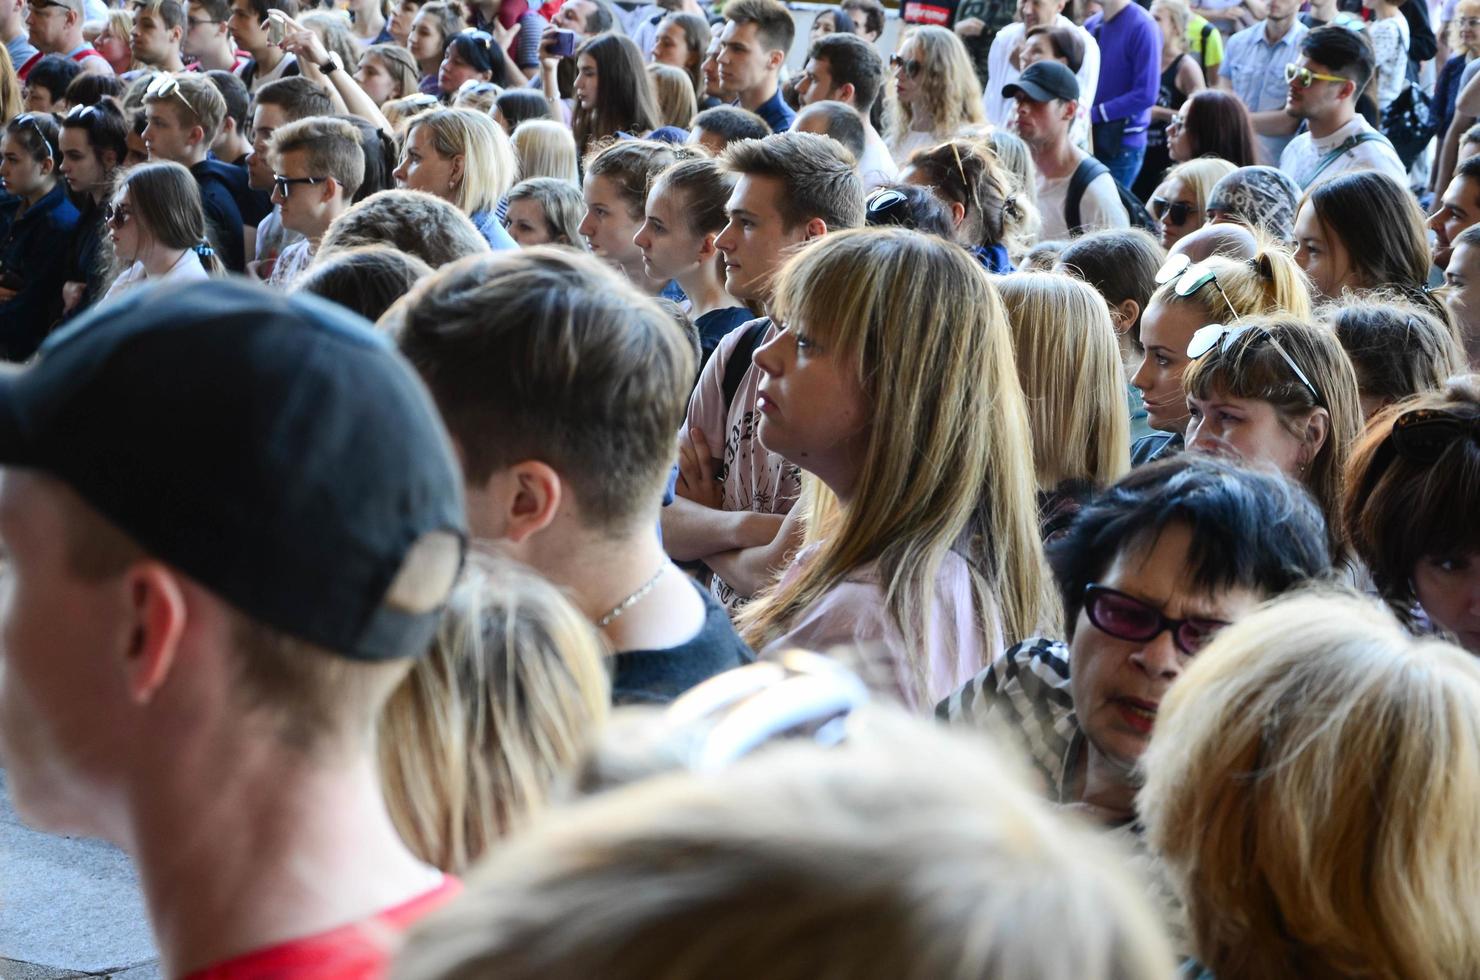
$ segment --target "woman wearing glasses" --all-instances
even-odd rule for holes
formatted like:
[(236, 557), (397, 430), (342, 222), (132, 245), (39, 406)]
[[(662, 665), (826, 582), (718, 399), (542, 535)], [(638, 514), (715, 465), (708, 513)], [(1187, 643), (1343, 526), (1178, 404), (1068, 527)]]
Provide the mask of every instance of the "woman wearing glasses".
[(67, 268), (65, 259), (76, 233), (81, 216), (69, 199), (57, 170), (60, 160), (59, 129), (53, 116), (25, 113), (7, 122), (0, 137), (0, 183), (13, 199), (0, 204), (0, 328), (0, 360), (23, 361), (29, 358), (62, 311), (62, 290)]
[(911, 29), (904, 37), (897, 52), (889, 60), (899, 112), (886, 141), (893, 160), (907, 160), (913, 152), (962, 134), (969, 127), (983, 125), (986, 121), (979, 84), (970, 58), (960, 38), (947, 28), (927, 26)]
[(148, 283), (166, 280), (179, 284), (222, 274), (223, 267), (206, 237), (206, 223), (197, 183), (186, 168), (173, 162), (151, 162), (129, 169), (104, 213), (119, 273), (104, 295), (104, 301)]
[(1192, 94), (1177, 113), (1169, 120), (1166, 133), (1171, 161), (1182, 163), (1209, 156), (1226, 160), (1238, 167), (1260, 164), (1252, 119), (1244, 103), (1234, 94), (1217, 89), (1202, 89)]
[(1169, 171), (1148, 202), (1148, 209), (1157, 223), (1162, 246), (1169, 249), (1185, 236), (1202, 227), (1205, 220), (1206, 204), (1214, 185), (1237, 168), (1228, 161), (1217, 158), (1202, 158), (1178, 165)]
[(1186, 351), (1191, 361), (1183, 376), (1189, 420), (1186, 437), (1188, 450), (1273, 467), (1307, 487), (1326, 515), (1332, 557), (1344, 558), (1341, 500), (1346, 462), (1363, 425), (1354, 368), (1331, 330), (1296, 320), (1274, 316), (1245, 319), (1229, 325), (1211, 325), (1196, 332)]
[(1138, 441), (1132, 452), (1133, 463), (1141, 464), (1181, 450), (1188, 417), (1182, 381), (1188, 362), (1187, 350), (1194, 334), (1208, 324), (1227, 324), (1245, 316), (1279, 312), (1298, 319), (1309, 318), (1312, 308), (1306, 282), (1297, 265), (1283, 249), (1264, 249), (1247, 261), (1217, 256), (1192, 264), (1186, 255), (1173, 256), (1155, 276), (1158, 287), (1141, 316), (1140, 340), (1144, 355), (1131, 380), (1143, 395), (1149, 425), (1160, 433)]
[(1139, 760), (1150, 742), (1162, 699), (1212, 635), (1267, 600), (1329, 571), (1325, 526), (1311, 498), (1284, 478), (1200, 457), (1184, 456), (1131, 473), (1085, 506), (1050, 554), (1065, 607), (1066, 642), (1040, 637), (1016, 645), (938, 707), (937, 714), (953, 722), (1009, 732), (1020, 738), (1054, 801), (1075, 807), (1108, 824), (1125, 827), (1134, 822)]
[(1354, 452), (1348, 473), (1345, 507), (1346, 530), (1355, 553), (1365, 562), (1381, 595), (1403, 621), (1415, 629), (1443, 631), (1473, 654), (1480, 655), (1480, 523), (1473, 519), (1480, 503), (1480, 374), (1453, 378), (1444, 391), (1427, 393), (1391, 407), (1375, 418)]

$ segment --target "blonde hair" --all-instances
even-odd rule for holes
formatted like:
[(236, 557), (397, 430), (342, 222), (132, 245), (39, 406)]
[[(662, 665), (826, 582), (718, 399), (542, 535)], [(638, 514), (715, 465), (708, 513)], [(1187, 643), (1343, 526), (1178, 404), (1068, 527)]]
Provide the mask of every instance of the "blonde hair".
[(1034, 464), (1039, 491), (1051, 491), (1066, 481), (1085, 481), (1096, 487), (1108, 486), (1129, 470), (1129, 424), (1126, 408), (1126, 390), (1118, 340), (1104, 298), (1090, 286), (1065, 274), (1027, 273), (1007, 276), (996, 281), (1012, 332), (1018, 374), (1026, 398), (1033, 439)]
[[(1202, 157), (1178, 165), (1169, 170), (1163, 178), (1162, 184), (1179, 179), (1191, 194), (1197, 216), (1204, 213), (1213, 188), (1219, 180), (1238, 169), (1232, 162), (1216, 157)], [(1162, 4), (1170, 0), (1156, 0)]]
[(1176, 279), (1156, 289), (1149, 302), (1193, 307), (1202, 314), (1205, 323), (1225, 324), (1245, 315), (1283, 314), (1295, 319), (1308, 320), (1313, 315), (1308, 281), (1288, 250), (1265, 241), (1253, 257), (1246, 260), (1217, 255), (1204, 259), (1203, 268), (1212, 270), (1216, 277), (1185, 298), (1175, 292)]
[(1149, 748), (1141, 760), (1147, 777), (1138, 802), (1150, 839), (1180, 879), (1199, 959), (1219, 977), (1302, 978), (1316, 977), (1437, 978), (1480, 976), (1480, 877), (1474, 870), (1480, 847), (1480, 669), (1474, 658), (1442, 642), (1412, 639), (1377, 604), (1353, 597), (1301, 595), (1271, 605), (1222, 630), (1163, 699)]
[(885, 606), (912, 656), (907, 668), (920, 702), (929, 692), (927, 626), (943, 561), (955, 549), (969, 565), (977, 623), (988, 638), (1000, 634), (1010, 643), (1043, 629), (1057, 628), (1058, 604), (1039, 538), (1030, 431), (1003, 307), (980, 264), (956, 245), (902, 229), (874, 228), (831, 233), (800, 252), (782, 267), (775, 292), (776, 320), (801, 324), (857, 373), (874, 417), (859, 473), (859, 485), (869, 488), (830, 519), (823, 548), (800, 571), (744, 608), (738, 622), (747, 641), (757, 650), (779, 637), (805, 611), (865, 564), (876, 563), (886, 590)]
[(398, 980), (529, 980), (548, 977), (689, 980), (813, 980), (820, 977), (902, 980), (1008, 976), (1018, 980), (1172, 980), (1174, 958), (1142, 891), (1126, 873), (1113, 842), (1051, 810), (1030, 788), (1015, 761), (985, 740), (873, 707), (850, 717), (848, 741), (828, 749), (801, 740), (768, 746), (717, 774), (669, 772), (597, 795), (551, 816), (503, 848), (469, 879), (465, 896), (415, 929), (390, 975)]
[[(919, 78), (935, 134), (944, 139), (952, 137), (969, 125), (979, 125), (987, 123), (981, 97), (981, 86), (963, 43), (950, 29), (934, 26), (911, 28), (900, 41), (901, 51), (912, 41), (919, 47), (919, 60), (925, 65)], [(888, 141), (895, 142), (910, 134), (914, 119), (914, 108), (901, 102)]]
[(1192, 14), (1188, 0), (1152, 0), (1149, 10), (1153, 15), (1159, 11), (1164, 11), (1169, 15), (1172, 25), (1172, 37), (1170, 44), (1175, 53), (1180, 55), (1186, 52), (1188, 47), (1187, 32)]
[(454, 190), (454, 202), (463, 213), (472, 214), (492, 211), (518, 177), (517, 160), (510, 140), (501, 127), (487, 114), (468, 109), (452, 108), (433, 110), (414, 117), (408, 128), (408, 138), (417, 127), (426, 127), (431, 131), (435, 150), (444, 157), (464, 156), (463, 178)]
[[(1217, 394), (1267, 401), (1293, 434), (1300, 435), (1299, 422), (1317, 407), (1326, 409), (1331, 423), (1324, 443), (1309, 463), (1302, 480), (1320, 505), (1326, 517), (1332, 557), (1339, 558), (1345, 551), (1341, 505), (1346, 464), (1363, 427), (1355, 370), (1332, 330), (1282, 316), (1236, 320), (1237, 325), (1253, 327), (1223, 350), (1216, 348), (1188, 364), (1183, 376), (1184, 391), (1203, 400)], [(1280, 353), (1281, 349), (1298, 366), (1319, 393), (1319, 400), (1296, 376)]]
[(521, 179), (548, 177), (566, 181), (579, 189), (581, 185), (575, 141), (569, 127), (552, 120), (534, 119), (520, 123), (513, 132), (512, 141), (517, 156)]
[(0, 125), (4, 125), (24, 111), (24, 102), (20, 84), (7, 50), (0, 50)]
[[(109, 8), (105, 29), (101, 33), (108, 33), (123, 40), (128, 43), (131, 61), (128, 70), (136, 70), (143, 67), (133, 53), (130, 37), (134, 26), (134, 13), (133, 9)], [(142, 98), (142, 89), (146, 87), (150, 79), (146, 73), (141, 90), (140, 100)]]
[(693, 84), (688, 72), (671, 65), (650, 62), (647, 68), (657, 102), (658, 120), (659, 126), (669, 126), (688, 129), (697, 113), (697, 101)]
[(585, 752), (608, 714), (611, 694), (600, 641), (591, 625), (550, 584), (513, 562), (479, 554), (452, 595), (431, 650), (390, 697), (379, 724), (380, 764), (390, 816), (404, 840), (419, 858), (454, 874), (469, 867), (501, 837), (520, 827), (545, 806), (554, 787)]
[(364, 49), (353, 35), (347, 17), (341, 13), (321, 10), (302, 14), (298, 22), (314, 31), (328, 51), (339, 56), (345, 72), (352, 75), (358, 68)]

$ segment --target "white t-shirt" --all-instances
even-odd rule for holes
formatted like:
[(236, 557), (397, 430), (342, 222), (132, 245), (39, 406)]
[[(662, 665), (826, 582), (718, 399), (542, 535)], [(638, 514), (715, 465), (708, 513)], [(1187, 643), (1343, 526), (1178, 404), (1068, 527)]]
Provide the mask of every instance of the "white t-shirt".
[(296, 56), (292, 54), (286, 54), (271, 71), (265, 72), (260, 71), (254, 76), (250, 90), (254, 93), (267, 83), (283, 77), (289, 66), (296, 64)]
[(278, 256), (268, 280), (268, 284), (282, 288), (287, 288), (307, 269), (313, 258), (313, 251), (310, 243), (305, 237), (284, 247)]
[(210, 278), (196, 253), (190, 249), (186, 249), (178, 260), (163, 275), (155, 277), (149, 276), (142, 262), (137, 261), (115, 279), (104, 296), (105, 301), (120, 295), (140, 286), (167, 281), (182, 283)]
[(1379, 108), (1385, 111), (1397, 96), (1406, 88), (1410, 31), (1407, 20), (1401, 13), (1393, 17), (1377, 20), (1367, 26), (1367, 32), (1372, 42), (1379, 79), (1377, 98)]
[[(1003, 97), (1001, 89), (1019, 79), (1021, 72), (1010, 64), (1010, 54), (1026, 33), (1025, 24), (1016, 22), (1002, 29), (996, 36), (989, 51), (989, 81), (983, 94), (983, 104), (988, 121), (997, 126), (1009, 127), (1014, 111), (1014, 100)], [(1069, 131), (1075, 146), (1088, 149), (1091, 130), (1089, 112), (1093, 104), (1099, 80), (1100, 54), (1096, 38), (1060, 14), (1054, 23), (1055, 27), (1076, 28), (1084, 45), (1084, 58), (1076, 75), (1080, 90), (1077, 113)]]
[(1297, 135), (1286, 147), (1280, 158), (1280, 168), (1303, 189), (1315, 182), (1349, 172), (1364, 170), (1376, 170), (1390, 175), (1403, 187), (1409, 186), (1407, 173), (1390, 142), (1379, 134), (1377, 139), (1370, 139), (1347, 150), (1322, 169), (1321, 164), (1327, 154), (1358, 134), (1375, 132), (1362, 116), (1356, 114), (1351, 121), (1323, 139), (1315, 140), (1309, 131)]
[[(1128, 215), (1121, 202), (1112, 176), (1108, 172), (1091, 181), (1080, 200), (1080, 221), (1085, 230), (1128, 228), (1130, 224)], [(1042, 220), (1039, 241), (1062, 240), (1069, 238), (1069, 230), (1065, 216), (1065, 205), (1072, 174), (1062, 178), (1046, 178), (1040, 171), (1037, 183), (1038, 204)]]
[(866, 136), (864, 152), (858, 162), (858, 168), (865, 190), (870, 191), (884, 184), (891, 183), (897, 178), (898, 168), (882, 138), (870, 126), (866, 131)]

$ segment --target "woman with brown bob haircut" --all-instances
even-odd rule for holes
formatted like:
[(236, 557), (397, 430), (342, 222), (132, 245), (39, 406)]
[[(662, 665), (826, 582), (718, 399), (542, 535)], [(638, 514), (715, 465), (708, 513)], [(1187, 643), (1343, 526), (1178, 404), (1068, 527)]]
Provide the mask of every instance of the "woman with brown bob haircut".
[(1221, 631), (1168, 691), (1142, 762), (1147, 779), (1137, 801), (1150, 843), (1166, 860), (1184, 898), (1201, 969), (1184, 970), (1183, 976), (1277, 980), (1355, 978), (1425, 980), (1480, 977), (1480, 664), (1451, 645), (1409, 637), (1381, 608), (1363, 599), (1302, 595), (1265, 607)]
[(1345, 508), (1346, 533), (1356, 554), (1366, 563), (1379, 592), (1401, 619), (1418, 629), (1431, 625), (1447, 632), (1472, 653), (1480, 654), (1480, 522), (1474, 518), (1480, 507), (1480, 375), (1453, 378), (1443, 391), (1426, 393), (1392, 406), (1375, 416), (1353, 454), (1348, 472)]

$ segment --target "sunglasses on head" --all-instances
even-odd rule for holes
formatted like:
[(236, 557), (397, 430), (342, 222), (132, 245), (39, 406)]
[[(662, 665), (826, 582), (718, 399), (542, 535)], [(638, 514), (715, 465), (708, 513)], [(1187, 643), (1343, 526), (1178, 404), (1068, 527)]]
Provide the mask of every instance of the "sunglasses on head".
[(1155, 220), (1174, 226), (1180, 226), (1186, 223), (1190, 215), (1194, 210), (1194, 205), (1186, 202), (1168, 200), (1158, 196), (1153, 196), (1149, 203), (1152, 216)]
[(177, 80), (174, 76), (167, 74), (160, 74), (151, 81), (146, 90), (146, 97), (152, 99), (164, 99), (174, 95), (194, 117), (196, 108), (184, 97)]
[(902, 69), (909, 78), (917, 78), (923, 70), (924, 62), (913, 59), (906, 59), (896, 54), (890, 56), (889, 62), (891, 69)]
[(14, 125), (31, 128), (40, 137), (41, 147), (46, 155), (46, 159), (55, 162), (55, 158), (50, 141), (39, 123), (35, 113), (24, 113), (14, 118)]
[(1288, 84), (1298, 81), (1301, 88), (1309, 88), (1315, 81), (1340, 82), (1349, 81), (1345, 77), (1311, 71), (1308, 67), (1302, 66), (1292, 63), (1288, 63), (1285, 67), (1285, 77)]
[(1240, 315), (1234, 307), (1218, 281), (1214, 267), (1206, 261), (1194, 263), (1185, 252), (1170, 257), (1156, 274), (1155, 281), (1158, 287), (1169, 287), (1177, 295), (1184, 298), (1190, 297), (1207, 285), (1212, 284), (1224, 300), (1235, 320)]
[(907, 196), (898, 190), (882, 188), (873, 193), (866, 201), (866, 224), (870, 226), (908, 225), (910, 216), (909, 202)]
[(1148, 642), (1168, 630), (1177, 649), (1188, 656), (1197, 654), (1218, 631), (1229, 624), (1225, 621), (1203, 617), (1177, 619), (1166, 616), (1160, 608), (1135, 597), (1098, 584), (1090, 584), (1084, 590), (1084, 609), (1089, 620), (1099, 631), (1115, 638), (1135, 642)]
[(1303, 371), (1268, 330), (1256, 324), (1247, 324), (1236, 326), (1213, 324), (1195, 331), (1187, 350), (1188, 357), (1193, 360), (1199, 359), (1215, 349), (1222, 355), (1242, 336), (1249, 331), (1254, 331), (1276, 351), (1301, 385), (1309, 391), (1316, 405), (1325, 406), (1318, 390)]
[(1390, 436), (1393, 447), (1401, 457), (1429, 466), (1437, 461), (1450, 446), (1468, 439), (1480, 449), (1480, 416), (1462, 416), (1446, 410), (1430, 409), (1414, 409), (1399, 415), (1394, 421)]

